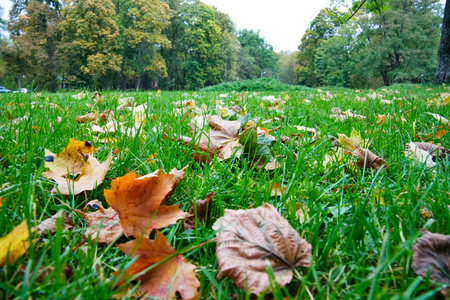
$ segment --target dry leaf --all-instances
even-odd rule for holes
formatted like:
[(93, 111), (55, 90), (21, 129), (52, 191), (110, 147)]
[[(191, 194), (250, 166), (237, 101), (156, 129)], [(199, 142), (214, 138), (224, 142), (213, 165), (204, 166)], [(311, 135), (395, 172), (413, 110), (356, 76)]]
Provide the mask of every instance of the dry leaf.
[(285, 192), (287, 188), (286, 186), (281, 185), (278, 183), (274, 183), (272, 187), (271, 194), (272, 198), (274, 196), (281, 197)]
[(116, 211), (112, 208), (104, 209), (100, 202), (97, 200), (91, 200), (87, 205), (96, 209), (96, 211), (87, 213), (77, 210), (73, 210), (82, 216), (86, 221), (86, 226), (87, 228), (84, 234), (86, 237), (90, 236), (93, 241), (97, 240), (99, 244), (100, 243), (104, 243), (109, 244), (122, 234), (122, 229), (118, 215)]
[(55, 178), (70, 174), (71, 175), (75, 175), (80, 174), (85, 163), (85, 159), (87, 155), (97, 152), (91, 142), (87, 141), (76, 141), (75, 139), (71, 138), (67, 147), (61, 152), (56, 155), (45, 148), (45, 167), (49, 169), (41, 175), (45, 176), (44, 177), (52, 179)]
[(356, 148), (356, 149), (352, 151), (352, 155), (353, 155), (359, 158), (359, 161), (356, 162), (356, 165), (360, 168), (371, 168), (376, 169), (383, 168), (387, 168), (387, 166), (386, 161), (385, 161), (378, 156), (371, 152), (370, 150), (359, 147)]
[(110, 190), (104, 190), (105, 198), (109, 205), (118, 213), (122, 228), (124, 233), (127, 237), (132, 236), (137, 237), (142, 235), (148, 236), (152, 229), (159, 229), (175, 223), (180, 219), (185, 218), (191, 214), (182, 212), (177, 205), (171, 206), (161, 206), (161, 204), (166, 198), (168, 194), (173, 192), (173, 189), (176, 184), (176, 176), (172, 174), (164, 174), (161, 169), (147, 175), (141, 176), (133, 173), (129, 173), (112, 181)]
[[(196, 226), (196, 220), (201, 223), (205, 222), (206, 227), (209, 223), (211, 218), (212, 207), (212, 203), (214, 192), (209, 192), (206, 196), (204, 200), (197, 200), (190, 208), (189, 212), (191, 216), (186, 218), (184, 222), (184, 229), (194, 229)], [(196, 216), (195, 214), (196, 211)]]
[(351, 151), (358, 147), (368, 147), (369, 143), (367, 139), (366, 140), (362, 139), (362, 138), (359, 132), (354, 129), (353, 128), (351, 133), (350, 138), (343, 134), (338, 134), (338, 141), (341, 146), (346, 150)]
[(62, 218), (63, 222), (62, 223), (62, 231), (69, 230), (74, 226), (74, 224), (72, 219), (67, 212), (61, 210), (51, 217), (44, 220), (37, 226), (36, 225), (37, 234), (46, 236), (48, 233), (53, 234), (56, 232), (57, 222), (58, 218)]
[(219, 234), (216, 252), (219, 266), (218, 279), (225, 277), (232, 278), (238, 287), (249, 292), (259, 294), (270, 286), (269, 278), (266, 269), (269, 263), (275, 274), (275, 278), (280, 287), (290, 282), (296, 267), (301, 266), (309, 267), (312, 247), (304, 240), (300, 236), (285, 219), (281, 217), (277, 211), (272, 205), (265, 203), (264, 205), (255, 209), (241, 210), (226, 210), (222, 224), (223, 229)]
[(76, 121), (78, 121), (80, 123), (90, 122), (94, 121), (99, 117), (98, 113), (87, 113), (89, 114), (81, 115), (76, 117)]
[(386, 115), (380, 115), (376, 116), (377, 121), (376, 119), (376, 121), (377, 125), (381, 125), (385, 123), (387, 120), (387, 119)]
[(437, 114), (432, 113), (430, 112), (426, 112), (426, 114), (428, 114), (432, 116), (440, 122), (446, 125), (450, 123), (450, 121), (447, 119)]
[[(53, 180), (58, 184), (58, 189), (62, 195), (68, 195), (70, 194), (77, 195), (86, 190), (91, 190), (100, 185), (103, 181), (112, 161), (112, 152), (110, 152), (106, 161), (100, 164), (97, 159), (93, 156), (89, 155), (85, 162), (85, 164), (80, 175), (74, 180), (70, 178), (58, 177), (47, 177)], [(57, 192), (56, 187), (52, 190), (53, 194)]]
[[(177, 255), (158, 265), (136, 279), (140, 281), (138, 297), (142, 295), (154, 298), (165, 299), (175, 299), (177, 291), (183, 299), (191, 299), (197, 296), (198, 290), (200, 283), (196, 277), (194, 270), (196, 266), (190, 263), (181, 255)], [(156, 230), (156, 240), (151, 240), (144, 238), (137, 240), (133, 240), (118, 246), (123, 252), (132, 257), (138, 259), (126, 271), (125, 276), (132, 276), (139, 273), (153, 265), (175, 254), (176, 250), (170, 245), (162, 233)]]
[[(433, 160), (435, 160), (438, 155), (443, 161), (446, 157), (450, 156), (450, 151), (449, 149), (438, 146), (431, 143), (415, 142), (413, 143), (420, 149), (430, 154)], [(410, 145), (412, 143), (410, 143), (406, 145)]]
[(30, 245), (29, 240), (29, 233), (28, 226), (26, 220), (24, 220), (16, 227), (9, 233), (5, 236), (0, 238), (0, 266), (3, 266), (6, 262), (13, 263), (24, 254), (25, 254)]
[(431, 233), (428, 231), (423, 231), (422, 236), (417, 239), (416, 243), (413, 247), (413, 260), (412, 267), (415, 273), (424, 278), (425, 278), (429, 275), (431, 280), (446, 284), (450, 284), (450, 255), (449, 251), (450, 247), (450, 236), (436, 233)]

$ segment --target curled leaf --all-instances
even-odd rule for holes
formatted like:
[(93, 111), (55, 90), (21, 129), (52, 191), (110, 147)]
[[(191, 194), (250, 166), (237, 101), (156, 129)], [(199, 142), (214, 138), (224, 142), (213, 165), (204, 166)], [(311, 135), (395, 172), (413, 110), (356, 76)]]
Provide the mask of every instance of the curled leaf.
[(269, 263), (275, 274), (275, 278), (280, 287), (292, 281), (293, 271), (299, 266), (309, 267), (312, 247), (304, 240), (300, 236), (285, 219), (281, 217), (277, 211), (272, 205), (265, 203), (264, 205), (255, 209), (241, 210), (226, 210), (222, 223), (223, 229), (219, 234), (216, 251), (219, 267), (217, 278), (230, 277), (238, 287), (249, 292), (259, 294), (271, 285), (266, 270)]
[[(204, 200), (197, 200), (190, 208), (189, 212), (192, 216), (187, 217), (184, 222), (184, 229), (193, 229), (197, 226), (195, 220), (197, 219), (199, 223), (205, 222), (207, 226), (210, 221), (212, 209), (212, 203), (214, 192), (209, 192), (206, 196)], [(196, 211), (196, 216), (195, 214)]]
[(370, 150), (359, 147), (356, 148), (356, 149), (352, 151), (352, 155), (353, 155), (359, 158), (359, 159), (356, 163), (356, 165), (360, 168), (372, 168), (374, 169), (387, 168), (387, 163), (383, 159), (376, 155), (372, 152)]
[(63, 222), (62, 223), (62, 230), (67, 230), (71, 229), (74, 225), (72, 218), (70, 217), (68, 213), (61, 210), (51, 217), (44, 220), (37, 226), (36, 225), (37, 233), (40, 235), (47, 235), (48, 233), (53, 234), (56, 232), (57, 222), (58, 218), (62, 218)]
[(413, 247), (413, 262), (412, 267), (415, 273), (424, 278), (430, 275), (430, 279), (434, 281), (446, 284), (450, 284), (450, 255), (449, 251), (450, 247), (450, 236), (436, 233), (431, 233), (428, 231), (423, 231), (422, 236), (417, 239), (416, 243)]

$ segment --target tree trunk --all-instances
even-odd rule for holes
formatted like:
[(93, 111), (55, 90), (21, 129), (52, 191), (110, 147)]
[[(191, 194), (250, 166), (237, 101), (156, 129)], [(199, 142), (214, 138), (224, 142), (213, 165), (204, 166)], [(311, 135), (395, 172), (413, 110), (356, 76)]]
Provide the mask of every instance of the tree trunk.
[(18, 82), (18, 90), (20, 93), (21, 89), (21, 80), (20, 76), (21, 75), (17, 76)]
[(142, 76), (138, 76), (136, 84), (136, 91), (139, 91), (141, 80)]
[(446, 0), (444, 12), (444, 16), (442, 28), (441, 39), (437, 57), (438, 57), (438, 61), (437, 68), (435, 76), (435, 82), (437, 83), (450, 82), (450, 0)]

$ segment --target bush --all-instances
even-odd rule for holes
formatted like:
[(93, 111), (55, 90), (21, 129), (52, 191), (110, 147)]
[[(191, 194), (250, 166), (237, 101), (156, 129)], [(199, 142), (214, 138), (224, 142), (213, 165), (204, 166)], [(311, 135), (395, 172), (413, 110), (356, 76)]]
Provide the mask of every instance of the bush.
[(239, 81), (235, 81), (227, 82), (216, 85), (203, 88), (201, 91), (217, 91), (221, 92), (240, 91), (301, 91), (310, 89), (304, 86), (286, 84), (272, 78), (261, 78), (259, 79), (252, 79)]

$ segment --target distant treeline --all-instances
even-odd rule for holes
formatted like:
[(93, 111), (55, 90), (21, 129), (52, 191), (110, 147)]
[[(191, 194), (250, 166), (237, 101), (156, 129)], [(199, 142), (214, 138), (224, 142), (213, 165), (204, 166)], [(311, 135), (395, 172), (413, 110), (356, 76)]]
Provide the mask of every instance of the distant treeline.
[(265, 77), (275, 78), (285, 83), (311, 86), (330, 85), (350, 87), (374, 87), (404, 82), (420, 82), (423, 71), (423, 81), (430, 82), (436, 69), (436, 57), (442, 22), (442, 8), (437, 0), (390, 0), (388, 9), (377, 14), (362, 9), (350, 19), (336, 8), (324, 8), (311, 23), (309, 30), (304, 35), (298, 51), (275, 53), (272, 47), (257, 32), (250, 30), (237, 31), (229, 16), (197, 0), (188, 1), (172, 0), (66, 0), (60, 1), (14, 0), (9, 22), (1, 21), (0, 26), (9, 32), (9, 37), (3, 37), (0, 42), (0, 84), (12, 89), (32, 86), (40, 90), (77, 89), (81, 88), (96, 89), (197, 89), (228, 82)]

